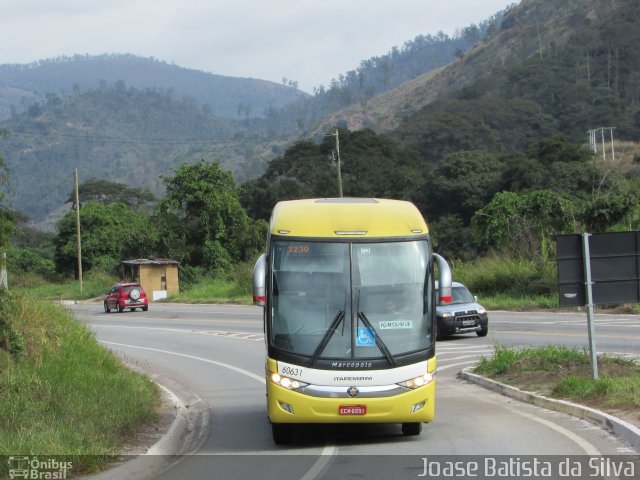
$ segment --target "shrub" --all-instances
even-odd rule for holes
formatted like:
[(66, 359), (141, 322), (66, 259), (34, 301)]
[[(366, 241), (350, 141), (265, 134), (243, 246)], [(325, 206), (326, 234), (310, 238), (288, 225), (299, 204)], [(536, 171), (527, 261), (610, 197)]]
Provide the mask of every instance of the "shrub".
[(554, 264), (544, 265), (540, 262), (518, 258), (490, 256), (476, 259), (468, 262), (462, 261), (452, 262), (454, 280), (462, 282), (474, 293), (489, 295), (504, 293), (520, 296), (525, 295), (549, 295), (557, 290), (557, 282)]

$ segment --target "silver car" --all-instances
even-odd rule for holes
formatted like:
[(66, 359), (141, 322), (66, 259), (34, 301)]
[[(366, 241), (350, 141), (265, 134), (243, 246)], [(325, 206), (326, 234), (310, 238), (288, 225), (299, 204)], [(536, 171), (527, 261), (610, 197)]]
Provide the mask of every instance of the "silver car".
[[(470, 333), (474, 332), (480, 337), (485, 337), (488, 333), (488, 314), (486, 309), (477, 302), (477, 298), (473, 296), (465, 286), (458, 282), (452, 282), (452, 302), (445, 305), (438, 305), (436, 308), (437, 324), (437, 338), (438, 340), (454, 334)], [(438, 285), (436, 281), (436, 290), (438, 289)]]

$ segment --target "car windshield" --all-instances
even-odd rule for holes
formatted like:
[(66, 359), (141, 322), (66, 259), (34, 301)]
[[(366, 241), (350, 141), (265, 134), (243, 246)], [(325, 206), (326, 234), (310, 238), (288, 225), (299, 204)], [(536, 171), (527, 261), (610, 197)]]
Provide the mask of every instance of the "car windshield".
[(453, 286), (452, 289), (452, 300), (450, 304), (459, 304), (474, 303), (475, 299), (466, 287), (462, 286)]
[(271, 299), (269, 340), (273, 347), (312, 358), (312, 363), (321, 358), (385, 358), (393, 366), (394, 356), (427, 348), (432, 345), (431, 302), (431, 280), (428, 276), (429, 269), (430, 247), (426, 240), (401, 242), (369, 243), (275, 241), (271, 253)]
[(142, 290), (140, 285), (129, 285), (127, 286), (123, 286), (123, 291), (127, 292), (127, 293), (132, 291), (133, 290)]

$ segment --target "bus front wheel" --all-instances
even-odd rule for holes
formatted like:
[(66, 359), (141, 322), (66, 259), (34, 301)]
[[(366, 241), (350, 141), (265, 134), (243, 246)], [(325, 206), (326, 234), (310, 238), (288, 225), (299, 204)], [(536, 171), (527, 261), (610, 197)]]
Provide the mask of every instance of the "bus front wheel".
[(414, 422), (416, 423), (403, 423), (402, 426), (402, 433), (406, 436), (413, 436), (420, 435), (420, 434), (422, 430), (422, 423), (418, 422)]
[(273, 441), (278, 445), (282, 445), (291, 443), (292, 439), (292, 425), (288, 424), (272, 423), (272, 433)]

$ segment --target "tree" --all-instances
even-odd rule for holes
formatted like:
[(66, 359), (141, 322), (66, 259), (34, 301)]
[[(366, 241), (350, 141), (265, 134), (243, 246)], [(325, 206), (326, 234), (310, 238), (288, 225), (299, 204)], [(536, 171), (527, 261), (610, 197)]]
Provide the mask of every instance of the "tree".
[[(92, 178), (87, 181), (79, 185), (78, 190), (81, 205), (89, 201), (96, 201), (105, 205), (113, 203), (123, 203), (131, 208), (135, 208), (150, 203), (157, 201), (157, 198), (149, 191), (138, 188), (131, 187), (125, 184)], [(74, 194), (72, 191), (67, 201), (74, 202)]]
[[(108, 271), (116, 268), (121, 261), (128, 259), (153, 256), (156, 239), (155, 229), (151, 225), (148, 216), (135, 213), (124, 203), (105, 205), (95, 201), (89, 201), (80, 208), (80, 217), (82, 249), (82, 263), (83, 271), (98, 267)], [(77, 236), (75, 212), (70, 211), (58, 222), (57, 229), (58, 233), (54, 241), (56, 271), (69, 274), (77, 268)]]
[(637, 223), (636, 213), (639, 200), (638, 187), (638, 182), (630, 182), (612, 175), (602, 188), (596, 191), (590, 199), (582, 202), (581, 218), (584, 224), (585, 230), (589, 232), (605, 232), (622, 222), (629, 223)]
[(476, 211), (485, 205), (500, 188), (503, 168), (503, 162), (493, 155), (479, 151), (461, 151), (449, 155), (441, 162), (437, 166), (427, 180), (424, 188), (425, 196), (420, 205), (421, 209), (428, 213), (429, 217), (437, 218), (447, 214), (454, 214), (459, 216), (464, 225), (468, 225), (471, 218)]
[(575, 207), (571, 202), (555, 192), (544, 190), (538, 190), (529, 193), (501, 192), (496, 194), (488, 204), (476, 212), (471, 223), (477, 242), (482, 246), (508, 250), (529, 258), (539, 258), (544, 262), (548, 260), (550, 253), (550, 247), (553, 236), (560, 233), (575, 231), (577, 227)]
[[(417, 154), (413, 150), (400, 148), (392, 138), (368, 129), (352, 132), (345, 128), (339, 128), (339, 133), (343, 192), (345, 196), (396, 198), (409, 200), (413, 198), (422, 182), (422, 172)], [(271, 161), (264, 175), (242, 185), (242, 203), (254, 218), (267, 219), (276, 201), (299, 198), (331, 197), (338, 196), (337, 168), (334, 135), (326, 135), (320, 144), (308, 140), (296, 143), (285, 152), (283, 156)]]
[(160, 250), (169, 256), (191, 266), (201, 266), (210, 271), (228, 271), (235, 262), (250, 260), (264, 243), (266, 234), (266, 223), (252, 221), (242, 207), (239, 200), (239, 190), (231, 173), (222, 169), (219, 162), (208, 163), (203, 160), (195, 164), (182, 164), (175, 172), (174, 176), (162, 177), (167, 189), (167, 195), (160, 201), (155, 216), (155, 221), (158, 226)]
[(586, 198), (592, 189), (594, 176), (597, 174), (592, 163), (592, 152), (583, 146), (569, 143), (563, 135), (556, 135), (549, 139), (541, 141), (530, 149), (527, 156), (519, 155), (513, 155), (505, 158), (506, 168), (503, 177), (504, 188), (513, 191), (551, 190), (569, 196), (577, 195)]

